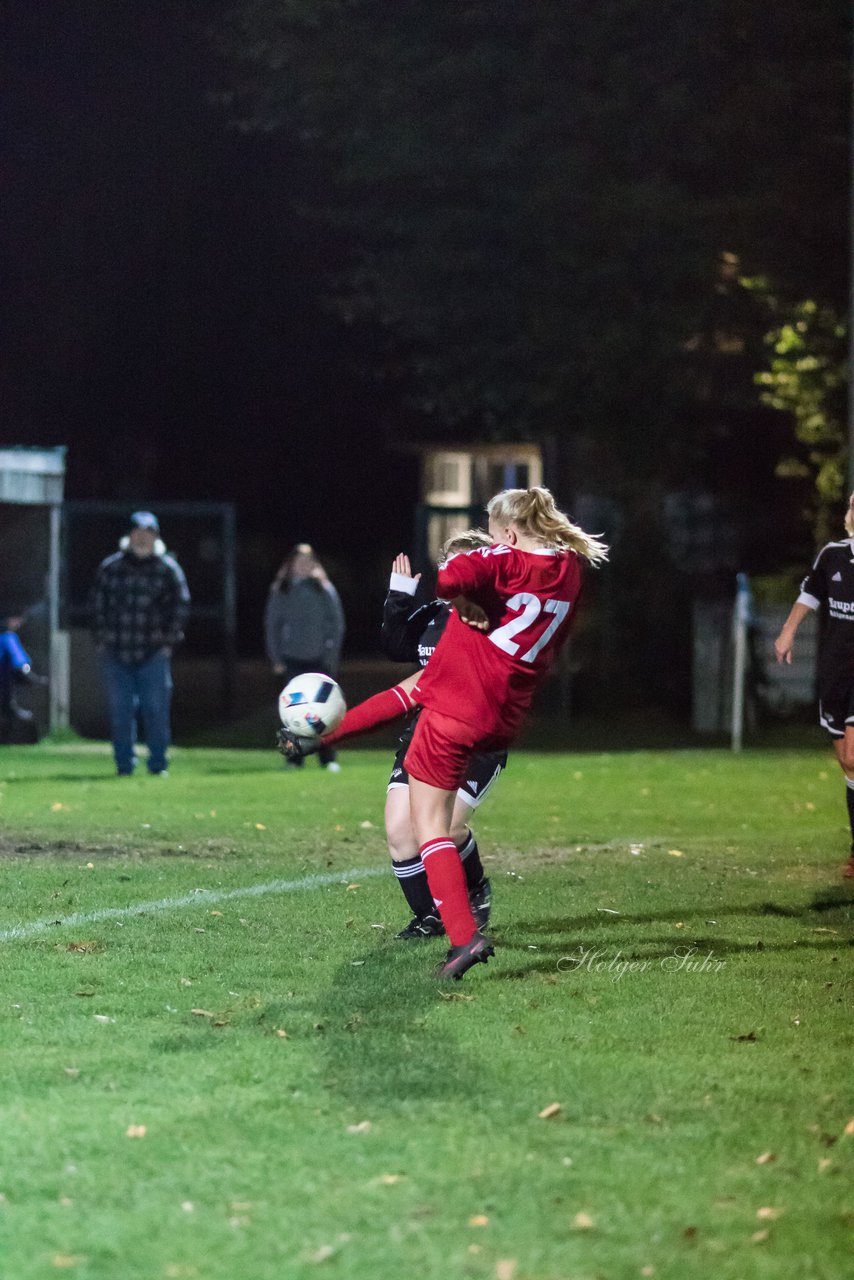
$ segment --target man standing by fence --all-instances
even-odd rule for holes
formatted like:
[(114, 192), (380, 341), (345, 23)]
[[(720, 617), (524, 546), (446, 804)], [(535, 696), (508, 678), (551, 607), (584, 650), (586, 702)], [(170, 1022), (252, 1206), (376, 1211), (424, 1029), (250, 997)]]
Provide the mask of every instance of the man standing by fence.
[(93, 589), (93, 630), (102, 665), (109, 706), (114, 757), (118, 776), (129, 776), (134, 772), (137, 711), (141, 712), (148, 753), (148, 773), (161, 776), (167, 773), (167, 750), (171, 739), (170, 718), (172, 684), (171, 653), (181, 640), (189, 609), (190, 598), (184, 572), (159, 538), (159, 522), (151, 512), (139, 511), (132, 514), (130, 533), (120, 541), (120, 550), (104, 560), (98, 568)]

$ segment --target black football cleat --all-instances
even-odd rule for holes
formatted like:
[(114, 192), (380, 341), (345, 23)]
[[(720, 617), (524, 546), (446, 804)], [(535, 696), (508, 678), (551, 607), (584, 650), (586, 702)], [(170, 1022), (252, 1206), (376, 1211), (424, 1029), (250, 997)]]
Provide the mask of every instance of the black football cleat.
[(482, 931), (488, 923), (491, 915), (491, 885), (489, 879), (484, 877), (476, 887), (470, 891), (469, 896), (470, 907), (476, 923), (477, 930)]
[(277, 749), (289, 762), (300, 762), (306, 756), (311, 754), (318, 749), (319, 744), (313, 739), (299, 737), (283, 727), (277, 731), (276, 741)]
[(471, 967), (478, 963), (487, 963), (489, 957), (494, 956), (494, 947), (491, 939), (476, 931), (468, 943), (450, 948), (445, 963), (437, 970), (439, 979), (460, 980)]
[(445, 936), (445, 929), (439, 917), (431, 915), (421, 917), (415, 916), (404, 929), (395, 935), (397, 939), (408, 940), (417, 940)]

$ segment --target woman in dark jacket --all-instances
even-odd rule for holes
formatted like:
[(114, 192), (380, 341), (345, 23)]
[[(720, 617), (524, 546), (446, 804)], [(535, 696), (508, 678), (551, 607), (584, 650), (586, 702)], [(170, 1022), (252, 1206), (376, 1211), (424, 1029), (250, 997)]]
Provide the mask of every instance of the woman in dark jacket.
[[(270, 587), (264, 614), (264, 626), (266, 651), (280, 688), (295, 676), (307, 672), (320, 672), (337, 677), (345, 628), (344, 612), (338, 595), (309, 543), (301, 543), (294, 547), (280, 567)], [(320, 764), (333, 772), (341, 770), (333, 748), (322, 748), (318, 753)], [(288, 762), (298, 768), (303, 760)]]

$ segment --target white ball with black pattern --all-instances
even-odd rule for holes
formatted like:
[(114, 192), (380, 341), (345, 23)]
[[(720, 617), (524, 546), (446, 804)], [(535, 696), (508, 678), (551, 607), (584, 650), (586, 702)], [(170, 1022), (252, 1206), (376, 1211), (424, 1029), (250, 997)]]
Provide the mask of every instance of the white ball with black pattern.
[(340, 724), (346, 712), (346, 703), (341, 688), (333, 678), (323, 673), (304, 673), (293, 678), (281, 691), (278, 701), (279, 716), (284, 727), (294, 736), (311, 740), (330, 732)]

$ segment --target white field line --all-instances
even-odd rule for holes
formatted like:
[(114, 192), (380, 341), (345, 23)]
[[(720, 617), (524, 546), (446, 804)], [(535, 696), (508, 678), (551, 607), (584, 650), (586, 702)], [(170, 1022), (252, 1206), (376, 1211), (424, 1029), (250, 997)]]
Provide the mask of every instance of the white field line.
[(27, 939), (56, 928), (71, 927), (108, 920), (120, 920), (141, 914), (150, 914), (178, 909), (188, 906), (202, 906), (237, 899), (315, 889), (334, 884), (347, 884), (357, 880), (389, 874), (388, 868), (384, 866), (353, 869), (343, 872), (312, 875), (297, 880), (279, 880), (228, 890), (196, 889), (182, 896), (138, 903), (124, 907), (109, 907), (87, 912), (74, 913), (63, 917), (20, 924), (0, 931), (0, 943)]

